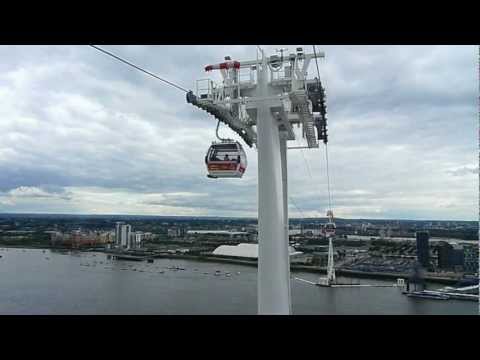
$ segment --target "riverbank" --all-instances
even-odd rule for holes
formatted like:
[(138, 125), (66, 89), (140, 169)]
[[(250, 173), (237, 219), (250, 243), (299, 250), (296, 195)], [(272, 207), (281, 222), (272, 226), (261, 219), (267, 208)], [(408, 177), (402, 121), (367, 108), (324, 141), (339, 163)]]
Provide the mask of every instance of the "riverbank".
[[(152, 253), (139, 260), (146, 260), (152, 258), (162, 258), (184, 260), (191, 260), (205, 262), (222, 263), (226, 263), (242, 265), (253, 267), (258, 267), (257, 260), (239, 259), (214, 256), (202, 255), (172, 254), (162, 253)], [(410, 274), (404, 273), (372, 272), (367, 272), (341, 268), (335, 270), (337, 275), (341, 276), (372, 279), (387, 279), (408, 278)], [(45, 249), (61, 251), (100, 252), (110, 255), (116, 254), (110, 250), (102, 248), (100, 249), (80, 249), (62, 248), (47, 246), (29, 246), (1, 245), (0, 248), (38, 249)], [(326, 274), (326, 267), (322, 267), (302, 265), (296, 265), (292, 264), (290, 268), (292, 272), (306, 272), (322, 274)], [(427, 276), (423, 277), (427, 281), (446, 285), (456, 284), (461, 278), (455, 278), (436, 276)], [(125, 256), (121, 256), (125, 260), (129, 261)]]
[[(156, 254), (154, 258), (166, 258), (184, 260), (191, 260), (211, 262), (237, 264), (257, 267), (258, 265), (256, 260), (251, 260), (227, 258), (218, 257), (214, 256), (196, 255), (161, 254)], [(338, 276), (365, 278), (376, 279), (389, 279), (408, 278), (411, 274), (403, 273), (373, 272), (367, 272), (345, 269), (336, 269), (335, 271)], [(327, 272), (326, 267), (320, 267), (301, 265), (291, 265), (290, 268), (293, 272), (299, 271), (323, 274)], [(442, 277), (432, 276), (424, 276), (426, 281), (443, 284), (455, 284), (461, 279), (457, 278)]]
[(17, 248), (30, 249), (47, 248), (51, 248), (51, 246), (47, 245), (35, 245), (31, 244), (27, 245), (19, 245), (1, 244), (0, 242), (0, 249), (3, 248)]
[(105, 248), (99, 248), (77, 249), (69, 247), (62, 247), (47, 245), (9, 245), (1, 244), (0, 242), (0, 249), (4, 248), (6, 249), (10, 248), (17, 249), (45, 249), (63, 251), (76, 251), (89, 252), (93, 251), (104, 252)]

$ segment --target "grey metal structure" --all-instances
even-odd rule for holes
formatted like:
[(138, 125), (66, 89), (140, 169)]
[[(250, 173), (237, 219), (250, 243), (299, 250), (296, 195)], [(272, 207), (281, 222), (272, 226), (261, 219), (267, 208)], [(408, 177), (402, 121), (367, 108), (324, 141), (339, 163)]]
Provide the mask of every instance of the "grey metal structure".
[(249, 147), (256, 145), (258, 152), (258, 218), (259, 223), (258, 314), (291, 314), (290, 276), (288, 241), (288, 230), (287, 141), (296, 139), (293, 126), (301, 127), (307, 148), (319, 148), (319, 141), (328, 142), (325, 100), (325, 92), (319, 79), (307, 79), (307, 70), (311, 60), (317, 57), (324, 57), (324, 53), (308, 54), (301, 48), (296, 48), (296, 52), (284, 56), (284, 48), (277, 54), (267, 56), (258, 47), (256, 60), (234, 61), (229, 57), (225, 57), (224, 62), (206, 66), (205, 71), (220, 70), (223, 79), (222, 84), (216, 84), (210, 79), (197, 80), (196, 93), (188, 92), (186, 98), (187, 102), (207, 112), (227, 125), (241, 137)]
[[(288, 135), (287, 140), (296, 140), (291, 126), (296, 124), (303, 126), (303, 136), (306, 140), (309, 148), (318, 147), (318, 140), (328, 141), (326, 112), (326, 94), (320, 79), (307, 79), (307, 69), (314, 54), (305, 54), (299, 47), (296, 52), (286, 56), (271, 55), (266, 61), (268, 68), (268, 83), (267, 96), (258, 98), (258, 73), (257, 69), (262, 60), (241, 61), (243, 62), (231, 61), (229, 57), (225, 57), (225, 62), (219, 64), (206, 66), (207, 71), (218, 69), (222, 72), (223, 82), (220, 86), (209, 79), (197, 79), (196, 94), (189, 90), (186, 96), (187, 102), (207, 112), (228, 126), (240, 136), (248, 146), (252, 147), (257, 141), (257, 136), (255, 128), (257, 124), (257, 104), (261, 101), (268, 101), (272, 103), (271, 110), (273, 117), (278, 121), (280, 131), (285, 131)], [(324, 57), (324, 53), (319, 53), (316, 57)]]

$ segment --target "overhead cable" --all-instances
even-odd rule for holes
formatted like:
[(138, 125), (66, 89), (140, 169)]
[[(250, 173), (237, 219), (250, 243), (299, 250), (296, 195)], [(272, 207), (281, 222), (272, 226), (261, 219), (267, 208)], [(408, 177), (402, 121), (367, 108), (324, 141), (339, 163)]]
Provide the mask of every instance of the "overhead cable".
[(160, 77), (159, 76), (144, 69), (118, 56), (112, 53), (97, 46), (93, 45), (88, 45), (91, 47), (112, 57), (130, 66), (151, 76), (161, 81), (182, 91), (187, 92), (188, 92), (188, 90), (165, 79)]

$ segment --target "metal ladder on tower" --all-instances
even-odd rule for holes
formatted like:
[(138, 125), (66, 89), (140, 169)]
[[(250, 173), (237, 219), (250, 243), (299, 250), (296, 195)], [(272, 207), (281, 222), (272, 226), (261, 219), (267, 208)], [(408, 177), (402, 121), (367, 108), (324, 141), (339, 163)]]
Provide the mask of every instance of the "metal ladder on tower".
[(309, 112), (307, 104), (301, 104), (298, 108), (298, 113), (304, 125), (304, 130), (307, 141), (309, 147), (318, 147), (318, 143), (316, 143), (316, 139), (314, 127), (314, 120), (312, 114)]
[(310, 148), (314, 148), (318, 147), (315, 134), (315, 125), (314, 118), (309, 108), (309, 104), (307, 94), (303, 91), (295, 91), (290, 94), (290, 98), (293, 104), (297, 111), (299, 118), (303, 125), (304, 135)]

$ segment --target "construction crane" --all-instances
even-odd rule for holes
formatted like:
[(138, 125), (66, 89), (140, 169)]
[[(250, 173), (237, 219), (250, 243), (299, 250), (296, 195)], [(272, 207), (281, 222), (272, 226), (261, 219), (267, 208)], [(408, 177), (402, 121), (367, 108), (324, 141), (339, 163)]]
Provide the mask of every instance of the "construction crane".
[[(197, 80), (195, 93), (190, 90), (185, 97), (187, 102), (211, 114), (219, 121), (227, 125), (250, 147), (255, 145), (258, 151), (258, 220), (259, 224), (258, 287), (258, 314), (291, 314), (290, 274), (288, 240), (288, 208), (287, 149), (319, 148), (319, 140), (328, 143), (325, 98), (325, 92), (319, 78), (307, 79), (307, 70), (312, 59), (323, 58), (325, 53), (308, 54), (300, 47), (287, 55), (283, 53), (288, 49), (279, 49), (280, 55), (274, 54), (268, 57), (261, 48), (257, 46), (257, 57), (253, 60), (243, 61), (233, 60), (227, 55), (222, 62), (205, 66), (205, 71), (219, 70), (222, 76), (222, 81), (219, 85), (208, 79)], [(302, 136), (306, 143), (306, 146), (287, 147), (287, 141), (296, 140), (296, 135), (293, 129), (295, 125), (302, 128)], [(236, 168), (231, 167), (232, 175), (240, 177)]]

